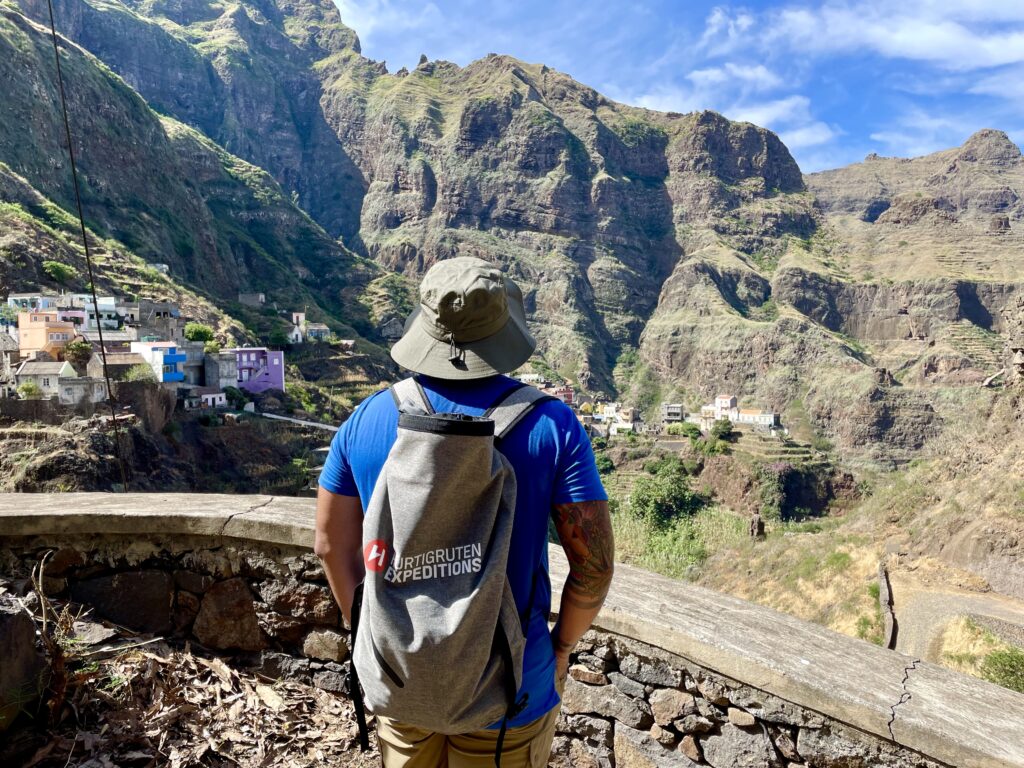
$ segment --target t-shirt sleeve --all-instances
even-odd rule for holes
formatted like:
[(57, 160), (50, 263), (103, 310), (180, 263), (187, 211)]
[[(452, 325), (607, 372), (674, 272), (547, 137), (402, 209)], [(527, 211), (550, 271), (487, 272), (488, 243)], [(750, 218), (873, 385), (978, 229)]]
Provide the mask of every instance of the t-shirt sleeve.
[(319, 486), (334, 494), (348, 496), (358, 496), (358, 490), (350, 462), (348, 449), (351, 444), (350, 436), (359, 417), (361, 408), (357, 408), (343, 424), (332, 440), (326, 461), (319, 476)]
[(562, 435), (552, 503), (557, 504), (598, 500), (604, 500), (608, 498), (599, 476), (590, 439), (583, 426), (572, 412), (565, 406), (557, 419)]

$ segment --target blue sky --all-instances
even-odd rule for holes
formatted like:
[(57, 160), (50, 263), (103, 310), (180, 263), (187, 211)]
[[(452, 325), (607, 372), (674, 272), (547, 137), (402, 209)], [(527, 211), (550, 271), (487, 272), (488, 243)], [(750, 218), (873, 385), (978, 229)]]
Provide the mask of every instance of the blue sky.
[(389, 71), (415, 66), (420, 54), (464, 65), (493, 51), (557, 68), (619, 101), (657, 109), (684, 112), (706, 108), (772, 128), (782, 136), (805, 172), (844, 165), (870, 154), (916, 156), (956, 145), (984, 126), (1004, 130), (1019, 144), (1024, 143), (1024, 0), (847, 0), (843, 2), (753, 2), (742, 4), (661, 0), (657, 2), (522, 0), (484, 3), (467, 0), (337, 0), (344, 21), (359, 33), (365, 55), (388, 63)]

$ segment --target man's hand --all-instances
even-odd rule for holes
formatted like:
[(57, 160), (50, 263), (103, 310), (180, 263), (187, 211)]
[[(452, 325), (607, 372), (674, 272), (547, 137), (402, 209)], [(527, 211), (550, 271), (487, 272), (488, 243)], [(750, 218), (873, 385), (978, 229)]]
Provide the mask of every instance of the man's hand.
[(362, 557), (362, 531), (363, 515), (359, 497), (336, 495), (320, 487), (318, 492), (315, 530), (314, 551), (321, 561), (333, 594), (347, 622), (351, 625), (351, 608), (355, 589), (366, 573)]
[(558, 620), (552, 632), (552, 642), (556, 660), (556, 670), (561, 680), (567, 672), (570, 652), (590, 626), (604, 602), (612, 579), (614, 564), (614, 544), (608, 505), (607, 501), (588, 501), (556, 505), (553, 510), (553, 519), (558, 536), (569, 562), (569, 575), (563, 588)]

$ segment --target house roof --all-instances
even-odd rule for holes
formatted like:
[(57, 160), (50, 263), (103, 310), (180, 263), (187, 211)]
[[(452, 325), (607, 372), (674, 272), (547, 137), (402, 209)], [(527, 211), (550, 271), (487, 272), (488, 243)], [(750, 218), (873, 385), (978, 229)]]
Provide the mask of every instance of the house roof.
[(716, 396), (716, 400), (719, 399), (731, 399), (735, 396), (728, 394), (719, 394), (717, 395)]
[(19, 350), (19, 345), (17, 340), (7, 333), (0, 331), (0, 351), (6, 352)]
[(42, 362), (26, 361), (18, 368), (17, 375), (53, 375), (60, 374), (64, 367), (69, 364), (65, 362)]
[[(103, 339), (104, 343), (123, 342), (131, 342), (136, 341), (137, 337), (134, 331), (103, 329)], [(93, 330), (79, 330), (79, 334), (88, 341), (93, 341), (98, 342), (100, 336), (99, 331)]]
[(214, 395), (223, 395), (224, 391), (220, 388), (214, 387), (196, 387), (191, 390), (190, 394), (195, 396)]
[[(106, 358), (108, 366), (123, 366), (148, 365), (145, 359), (138, 353), (107, 353)], [(98, 354), (93, 357), (98, 361), (102, 362), (102, 357)]]
[(306, 325), (307, 330), (330, 330), (326, 324), (309, 322)]

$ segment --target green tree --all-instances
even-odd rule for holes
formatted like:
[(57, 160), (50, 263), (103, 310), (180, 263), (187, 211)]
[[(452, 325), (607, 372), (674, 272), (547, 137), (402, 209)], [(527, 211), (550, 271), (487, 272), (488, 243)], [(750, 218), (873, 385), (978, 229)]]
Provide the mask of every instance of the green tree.
[(79, 276), (79, 271), (74, 267), (59, 261), (49, 260), (45, 260), (42, 265), (43, 272), (54, 281), (60, 284), (66, 284)]
[(124, 380), (130, 382), (147, 381), (156, 383), (157, 379), (152, 367), (146, 364), (137, 364), (128, 369), (124, 376)]
[(43, 393), (37, 384), (32, 381), (26, 381), (17, 387), (17, 392), (22, 399), (29, 400), (40, 399)]
[(204, 354), (216, 354), (220, 352), (222, 348), (222, 346), (218, 341), (214, 340), (208, 340), (204, 345)]
[(678, 518), (694, 514), (707, 503), (706, 498), (691, 489), (682, 462), (663, 462), (657, 469), (657, 475), (639, 477), (630, 496), (630, 508), (633, 514), (658, 528), (665, 528)]
[(595, 461), (599, 474), (604, 475), (610, 474), (615, 468), (614, 462), (612, 460), (605, 452), (597, 452), (595, 455)]
[(64, 355), (66, 360), (76, 367), (85, 365), (90, 359), (92, 355), (92, 345), (85, 341), (71, 341), (64, 347)]
[(692, 440), (700, 439), (702, 436), (700, 429), (697, 425), (690, 422), (676, 422), (668, 425), (667, 434), (674, 436), (682, 436), (690, 438)]
[(225, 396), (230, 407), (236, 410), (242, 410), (249, 399), (243, 390), (233, 386), (224, 387)]
[(190, 341), (196, 341), (209, 342), (214, 340), (214, 330), (207, 325), (196, 322), (189, 322), (185, 325), (184, 334), (185, 338)]
[(732, 423), (728, 418), (723, 418), (715, 421), (710, 431), (710, 437), (717, 440), (729, 441), (735, 434)]

